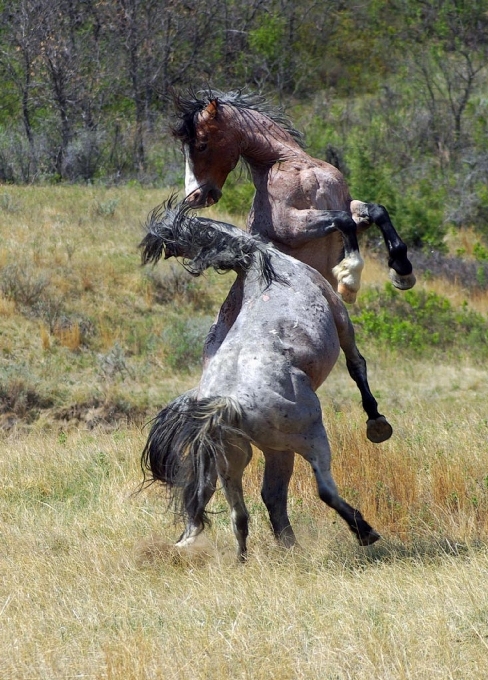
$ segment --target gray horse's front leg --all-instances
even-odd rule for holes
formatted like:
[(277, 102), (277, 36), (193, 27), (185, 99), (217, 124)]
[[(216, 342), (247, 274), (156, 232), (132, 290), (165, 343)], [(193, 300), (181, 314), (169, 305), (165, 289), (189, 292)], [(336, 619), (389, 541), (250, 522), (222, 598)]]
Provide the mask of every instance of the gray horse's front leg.
[(380, 539), (379, 535), (364, 518), (359, 510), (349, 505), (339, 494), (330, 470), (331, 453), (326, 432), (322, 424), (313, 431), (303, 437), (302, 444), (297, 446), (297, 452), (301, 455), (310, 463), (316, 479), (318, 494), (322, 501), (335, 510), (346, 523), (351, 531), (356, 537), (361, 546), (368, 546)]
[(365, 229), (369, 228), (372, 224), (376, 224), (382, 233), (388, 252), (389, 257), (388, 262), (390, 269), (389, 275), (392, 282), (395, 287), (401, 290), (406, 290), (412, 288), (416, 281), (415, 275), (413, 273), (411, 264), (407, 256), (407, 247), (398, 234), (392, 223), (387, 210), (384, 206), (377, 204), (367, 203), (357, 200), (352, 200), (350, 207), (353, 219), (360, 228)]

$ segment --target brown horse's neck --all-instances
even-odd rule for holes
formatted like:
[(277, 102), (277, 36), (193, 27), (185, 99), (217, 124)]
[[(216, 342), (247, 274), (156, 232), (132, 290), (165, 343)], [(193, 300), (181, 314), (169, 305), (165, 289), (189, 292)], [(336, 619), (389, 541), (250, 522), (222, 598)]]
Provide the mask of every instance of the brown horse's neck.
[(228, 111), (232, 111), (232, 123), (239, 135), (240, 155), (250, 167), (252, 172), (256, 171), (259, 173), (280, 161), (285, 161), (302, 152), (301, 148), (291, 135), (270, 118), (260, 112), (248, 109), (240, 110), (233, 107), (226, 107)]

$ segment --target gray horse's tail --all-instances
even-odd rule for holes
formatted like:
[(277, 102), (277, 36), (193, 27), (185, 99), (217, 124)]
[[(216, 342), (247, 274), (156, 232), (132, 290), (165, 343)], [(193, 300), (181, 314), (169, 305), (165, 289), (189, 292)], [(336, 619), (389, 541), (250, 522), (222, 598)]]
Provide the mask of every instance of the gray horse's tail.
[(196, 398), (196, 390), (191, 390), (178, 397), (161, 411), (154, 420), (141, 459), (141, 464), (146, 482), (161, 482), (167, 486), (170, 494), (170, 501), (176, 512), (192, 519), (198, 525), (208, 524), (209, 520), (204, 507), (215, 487), (217, 477), (215, 460), (217, 456), (225, 456), (225, 435), (233, 432), (243, 436), (238, 427), (241, 420), (241, 410), (237, 402), (229, 397)]
[(271, 261), (270, 246), (251, 235), (232, 225), (207, 218), (196, 217), (189, 214), (191, 208), (183, 202), (177, 204), (172, 196), (167, 202), (157, 207), (150, 213), (146, 225), (146, 234), (140, 245), (142, 264), (157, 263), (162, 256), (168, 258), (173, 256), (183, 258), (183, 264), (189, 273), (197, 277), (210, 267), (222, 272), (231, 270), (248, 272), (252, 267), (258, 272), (266, 287), (275, 281), (286, 283), (275, 270)]

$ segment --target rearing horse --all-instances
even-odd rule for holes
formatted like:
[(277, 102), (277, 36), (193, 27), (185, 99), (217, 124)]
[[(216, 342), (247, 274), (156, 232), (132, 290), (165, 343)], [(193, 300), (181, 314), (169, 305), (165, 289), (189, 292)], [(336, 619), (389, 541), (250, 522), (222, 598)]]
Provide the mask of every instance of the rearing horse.
[(376, 224), (382, 232), (388, 252), (391, 281), (399, 289), (409, 289), (416, 283), (405, 245), (397, 233), (385, 208), (381, 205), (352, 200), (343, 175), (333, 166), (306, 153), (303, 148), (302, 137), (281, 112), (268, 105), (262, 96), (236, 91), (224, 93), (210, 90), (199, 97), (175, 97), (175, 104), (179, 122), (173, 129), (174, 136), (182, 142), (186, 161), (185, 180), (186, 201), (194, 208), (212, 205), (219, 200), (227, 177), (241, 157), (249, 167), (255, 189), (255, 194), (248, 220), (248, 231), (271, 241), (278, 249), (315, 268), (339, 291), (346, 302), (353, 302), (360, 285), (360, 276), (363, 265), (357, 243), (356, 232)]
[[(209, 267), (235, 271), (242, 301), (238, 316), (218, 350), (205, 366), (198, 387), (178, 397), (159, 413), (153, 422), (142, 457), (143, 470), (172, 489), (174, 497), (186, 520), (186, 527), (177, 544), (184, 547), (192, 544), (207, 522), (206, 507), (220, 479), (231, 510), (232, 523), (238, 546), (238, 557), (245, 560), (248, 529), (248, 515), (243, 497), (242, 474), (251, 457), (251, 443), (280, 457), (294, 450), (309, 462), (314, 473), (320, 498), (341, 516), (363, 546), (377, 541), (380, 535), (339, 495), (330, 470), (330, 449), (322, 418), (321, 407), (315, 391), (331, 371), (342, 348), (363, 397), (363, 404), (371, 422), (383, 421), (367, 383), (365, 362), (356, 346), (353, 328), (343, 302), (330, 285), (317, 271), (231, 225), (203, 218), (188, 218), (188, 206), (172, 208), (171, 204), (152, 212), (148, 224), (148, 233), (141, 244), (144, 263), (157, 262), (162, 255), (186, 258), (186, 268), (197, 276)], [(281, 500), (275, 496), (272, 487), (264, 486), (262, 494), (276, 536), (287, 546), (293, 545), (295, 537)]]

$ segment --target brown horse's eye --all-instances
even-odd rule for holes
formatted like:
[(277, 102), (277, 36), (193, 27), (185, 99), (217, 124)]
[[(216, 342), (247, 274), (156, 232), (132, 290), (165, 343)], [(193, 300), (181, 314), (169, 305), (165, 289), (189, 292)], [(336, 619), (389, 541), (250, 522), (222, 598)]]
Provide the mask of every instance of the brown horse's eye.
[(195, 150), (200, 153), (205, 151), (207, 147), (207, 143), (200, 143), (195, 146)]

